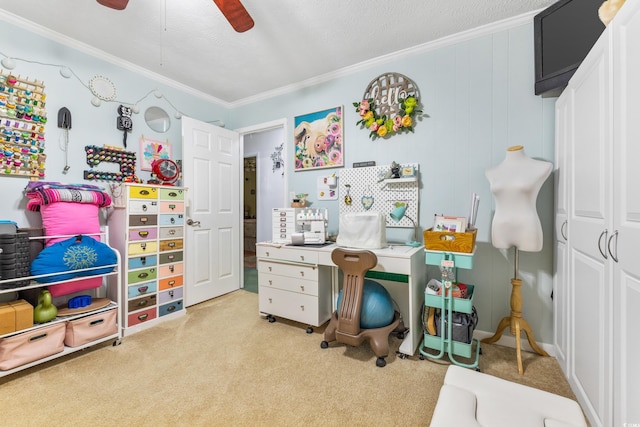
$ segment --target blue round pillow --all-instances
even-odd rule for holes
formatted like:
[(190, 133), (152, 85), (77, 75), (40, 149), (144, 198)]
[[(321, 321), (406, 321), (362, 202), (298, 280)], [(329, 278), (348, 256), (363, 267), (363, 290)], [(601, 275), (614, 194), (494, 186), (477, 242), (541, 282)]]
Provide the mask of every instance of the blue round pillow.
[[(360, 328), (365, 329), (379, 328), (391, 324), (394, 318), (394, 310), (392, 298), (387, 290), (379, 283), (369, 279), (365, 279), (363, 294), (363, 299), (360, 320)], [(342, 289), (339, 293), (337, 303), (337, 309), (340, 309), (342, 294)]]

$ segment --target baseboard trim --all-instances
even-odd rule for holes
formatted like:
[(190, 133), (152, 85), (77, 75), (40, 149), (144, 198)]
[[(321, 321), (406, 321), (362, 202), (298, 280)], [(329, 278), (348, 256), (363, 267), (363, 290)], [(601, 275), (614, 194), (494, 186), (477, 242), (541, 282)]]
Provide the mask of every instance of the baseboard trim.
[[(495, 343), (496, 344), (512, 348), (516, 348), (516, 342), (515, 337), (509, 334), (507, 330)], [(489, 332), (478, 330), (474, 330), (473, 336), (479, 340), (480, 340), (494, 336), (494, 332)], [(538, 345), (552, 357), (555, 357), (555, 347), (551, 344), (537, 342)], [(536, 353), (529, 344), (525, 334), (522, 334), (521, 342), (521, 346), (522, 350), (527, 351), (532, 353)]]

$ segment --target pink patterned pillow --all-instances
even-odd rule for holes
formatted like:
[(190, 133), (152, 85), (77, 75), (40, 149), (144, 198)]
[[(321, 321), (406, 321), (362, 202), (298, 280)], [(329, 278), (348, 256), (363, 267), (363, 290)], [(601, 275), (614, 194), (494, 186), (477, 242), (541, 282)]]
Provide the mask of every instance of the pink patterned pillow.
[[(39, 207), (42, 218), (42, 224), (45, 231), (45, 236), (55, 236), (85, 234), (100, 233), (99, 212), (99, 208), (96, 204), (85, 203), (63, 202), (56, 202)], [(59, 241), (66, 240), (64, 238), (48, 239), (45, 246), (49, 246)]]

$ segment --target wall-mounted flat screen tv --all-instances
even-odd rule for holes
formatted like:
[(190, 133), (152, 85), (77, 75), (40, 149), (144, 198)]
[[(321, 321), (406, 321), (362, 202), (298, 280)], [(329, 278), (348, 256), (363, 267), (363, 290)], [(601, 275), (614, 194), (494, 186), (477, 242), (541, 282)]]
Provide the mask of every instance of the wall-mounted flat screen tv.
[(561, 0), (537, 14), (534, 18), (535, 63), (535, 95), (558, 96), (605, 28), (598, 16), (598, 9), (604, 0)]

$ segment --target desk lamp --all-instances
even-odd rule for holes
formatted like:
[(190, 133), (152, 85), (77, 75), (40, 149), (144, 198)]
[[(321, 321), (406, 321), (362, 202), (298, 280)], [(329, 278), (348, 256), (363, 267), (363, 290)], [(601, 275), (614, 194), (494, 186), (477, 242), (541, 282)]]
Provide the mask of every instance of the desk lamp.
[(406, 245), (414, 247), (418, 247), (422, 245), (417, 239), (417, 224), (413, 219), (406, 215), (406, 204), (401, 204), (403, 205), (398, 206), (390, 213), (390, 217), (396, 222), (398, 222), (404, 217), (405, 217), (412, 222), (414, 230), (413, 241), (405, 242)]

